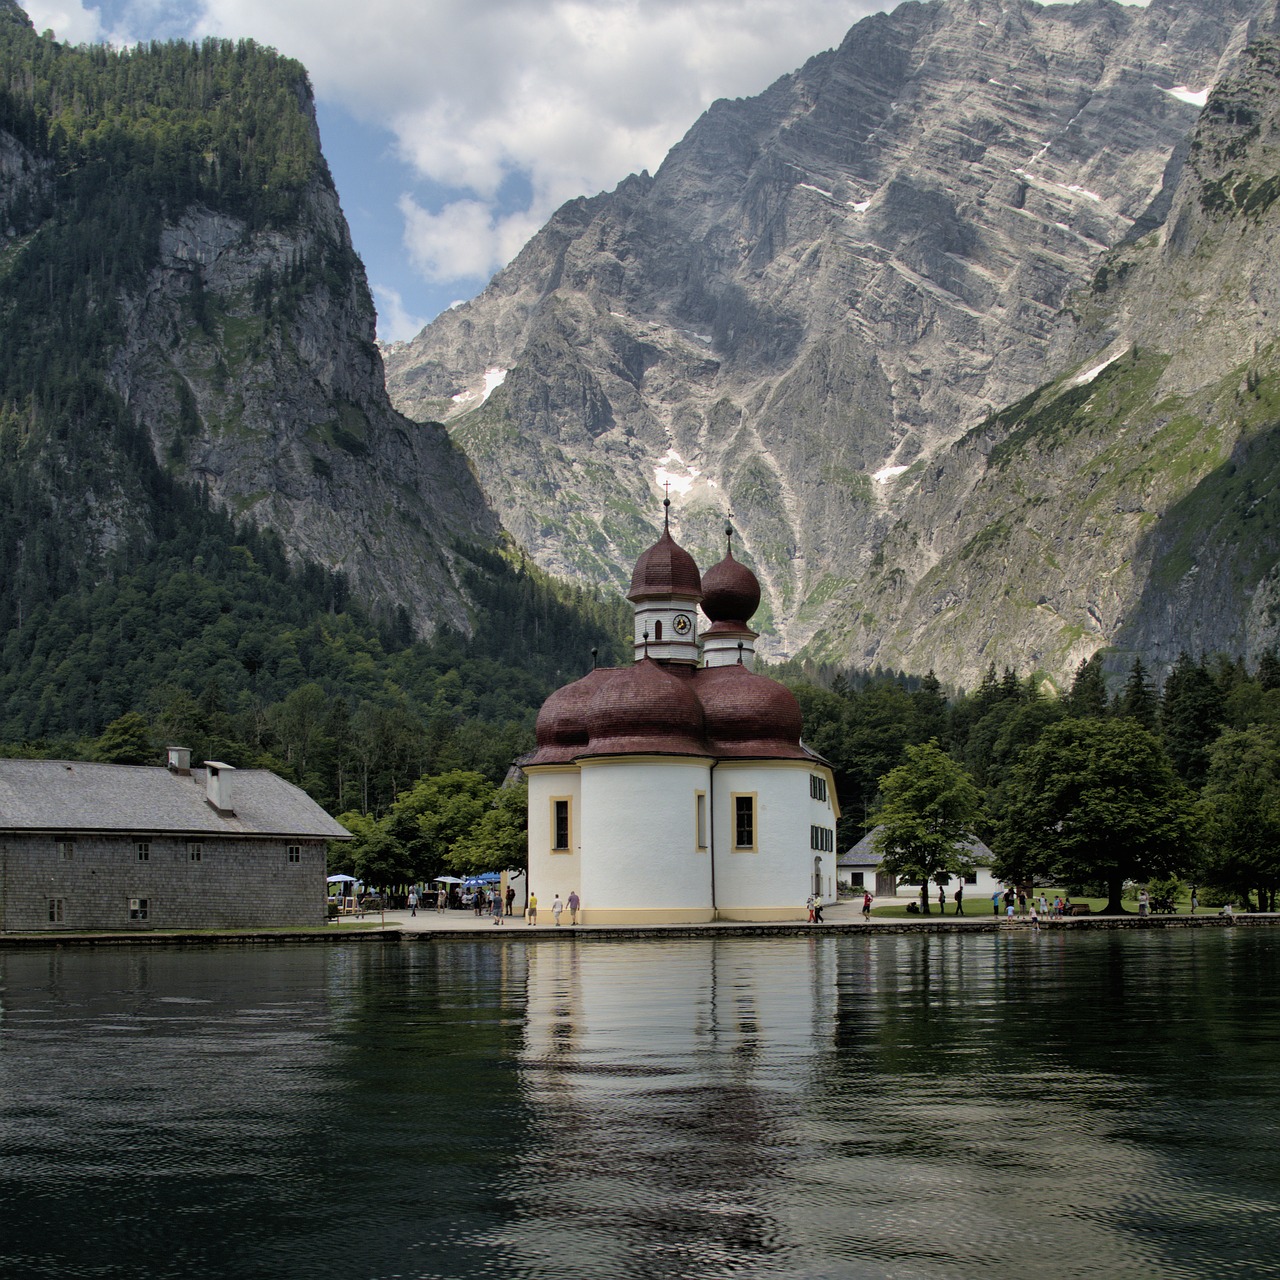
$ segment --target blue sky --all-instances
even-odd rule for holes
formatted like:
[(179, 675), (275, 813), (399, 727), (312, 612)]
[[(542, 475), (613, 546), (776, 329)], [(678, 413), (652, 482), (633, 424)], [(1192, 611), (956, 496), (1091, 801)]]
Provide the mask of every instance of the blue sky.
[(452, 303), (473, 297), (565, 200), (611, 188), (633, 171), (652, 169), (715, 98), (751, 96), (813, 55), (838, 43), (852, 23), (885, 5), (874, 0), (363, 0), (70, 0), (21, 0), (39, 31), (51, 27), (61, 41), (125, 44), (141, 40), (217, 36), (255, 39), (301, 61), (308, 68), (317, 99), (322, 143), (378, 306), (380, 339), (405, 340)]

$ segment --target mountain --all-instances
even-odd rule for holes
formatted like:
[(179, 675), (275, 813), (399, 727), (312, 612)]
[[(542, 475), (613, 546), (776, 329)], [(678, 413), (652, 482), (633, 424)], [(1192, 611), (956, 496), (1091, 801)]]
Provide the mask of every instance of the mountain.
[(44, 599), (102, 577), (113, 554), (145, 560), (181, 490), (279, 535), (292, 560), (340, 573), (376, 614), (389, 618), (402, 609), (421, 635), (446, 621), (465, 632), (471, 625), (459, 561), (468, 546), (493, 547), (501, 530), (463, 458), (440, 429), (410, 422), (391, 408), (386, 396), (369, 292), (320, 149), (310, 86), (300, 65), (246, 42), (74, 48), (38, 36), (13, 0), (0, 0), (0, 481), (5, 498), (0, 547), (8, 571), (0, 621), (7, 624)]
[(551, 690), (582, 672), (594, 647), (608, 658), (622, 645), (621, 603), (548, 580), (511, 548), (463, 456), (441, 428), (409, 422), (388, 403), (368, 290), (319, 147), (310, 89), (301, 66), (249, 42), (72, 48), (39, 36), (13, 0), (0, 3), (0, 751), (118, 759), (123, 744), (135, 761), (176, 740), (219, 759), (283, 770), (334, 809), (381, 810), (422, 770), (479, 767), (499, 778), (531, 741), (534, 712)]
[(1217, 83), (1160, 201), (1169, 211), (1157, 229), (1128, 240), (1102, 258), (1089, 287), (1076, 294), (1061, 318), (1052, 358), (1066, 373), (978, 426), (942, 455), (905, 497), (915, 532), (893, 532), (882, 545), (885, 563), (920, 563), (921, 529), (940, 529), (928, 567), (905, 592), (884, 572), (874, 579), (872, 607), (885, 619), (876, 650), (886, 658), (921, 645), (963, 663), (958, 643), (986, 639), (994, 660), (1012, 661), (1020, 651), (1062, 667), (1105, 645), (1113, 668), (1127, 666), (1133, 656), (1166, 670), (1181, 650), (1261, 656), (1280, 641), (1280, 287), (1273, 267), (1280, 245), (1280, 48), (1274, 39), (1258, 39)]
[[(701, 557), (718, 556), (717, 531), (728, 508), (767, 593), (762, 616), (775, 652), (922, 669), (971, 685), (992, 660), (1064, 675), (1097, 648), (1119, 643), (1155, 656), (1179, 643), (1179, 617), (1145, 575), (1131, 548), (1183, 493), (1171, 482), (1145, 520), (1093, 530), (1082, 476), (1025, 456), (995, 476), (1022, 419), (998, 416), (1076, 364), (1110, 322), (1098, 316), (1077, 332), (1070, 321), (1075, 291), (1090, 289), (1109, 250), (1161, 239), (1207, 91), (1238, 71), (1245, 47), (1274, 24), (1274, 0), (1155, 0), (1144, 9), (1096, 0), (1071, 5), (935, 0), (864, 19), (840, 43), (751, 100), (714, 103), (653, 175), (633, 175), (612, 192), (567, 204), (480, 296), (384, 354), (392, 401), (413, 419), (445, 422), (507, 526), (545, 567), (592, 581), (616, 581), (651, 535), (664, 479), (675, 485), (681, 538)], [(1065, 543), (1047, 560), (1025, 529), (1000, 526), (1023, 518), (1011, 497), (1024, 485), (1048, 497), (1092, 539), (1087, 555)], [(1168, 309), (1148, 299), (1141, 306), (1157, 329)], [(992, 611), (1007, 586), (1019, 605)], [(1112, 266), (1096, 292), (1107, 294), (1121, 267)], [(1093, 465), (1079, 450), (1069, 465)]]

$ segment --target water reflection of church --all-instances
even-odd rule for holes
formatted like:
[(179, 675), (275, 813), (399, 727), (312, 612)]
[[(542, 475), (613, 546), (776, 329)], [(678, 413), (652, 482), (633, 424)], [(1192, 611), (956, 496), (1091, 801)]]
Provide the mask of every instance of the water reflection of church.
[[(537, 719), (537, 749), (521, 762), (529, 780), (529, 884), (544, 905), (577, 890), (586, 924), (803, 919), (807, 897), (834, 902), (836, 801), (830, 765), (801, 743), (802, 714), (790, 690), (753, 670), (755, 633), (748, 624), (760, 601), (759, 581), (731, 552), (702, 577), (692, 557), (673, 540), (666, 520), (661, 537), (635, 565), (628, 597), (634, 608), (634, 664), (595, 671), (548, 697)], [(699, 627), (698, 607), (711, 625)]]

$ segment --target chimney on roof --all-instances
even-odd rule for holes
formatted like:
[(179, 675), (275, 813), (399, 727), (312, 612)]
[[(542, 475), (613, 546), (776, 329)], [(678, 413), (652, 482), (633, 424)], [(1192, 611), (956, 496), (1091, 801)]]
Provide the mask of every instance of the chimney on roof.
[(177, 775), (190, 775), (191, 749), (184, 747), (170, 745), (167, 749), (167, 766), (170, 772)]
[(232, 775), (235, 771), (234, 767), (217, 761), (206, 761), (206, 800), (221, 815), (234, 815)]

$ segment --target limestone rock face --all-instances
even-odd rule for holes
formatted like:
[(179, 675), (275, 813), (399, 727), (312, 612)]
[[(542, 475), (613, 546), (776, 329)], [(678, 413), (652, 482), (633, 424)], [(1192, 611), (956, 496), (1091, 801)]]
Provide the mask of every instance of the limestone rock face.
[(252, 232), (234, 217), (195, 206), (162, 231), (160, 259), (143, 288), (125, 299), (127, 340), (115, 351), (109, 379), (149, 434), (157, 454), (178, 475), (205, 485), (217, 503), (279, 533), (291, 555), (346, 573), (358, 595), (383, 613), (403, 606), (422, 634), (444, 620), (467, 631), (465, 605), (452, 568), (459, 544), (494, 541), (499, 529), (464, 459), (440, 427), (411, 422), (394, 411), (387, 400), (371, 301), (332, 187), (326, 179), (315, 181), (290, 230)]
[[(1011, 632), (992, 618), (956, 625), (955, 609), (984, 594), (985, 560), (978, 578), (966, 570), (946, 583), (944, 597), (920, 606), (921, 582), (944, 561), (956, 565), (969, 515), (964, 507), (989, 447), (967, 436), (994, 411), (1027, 395), (1072, 361), (1082, 340), (1067, 334), (1060, 314), (1108, 249), (1156, 225), (1172, 205), (1175, 176), (1207, 90), (1237, 66), (1245, 44), (1275, 18), (1272, 0), (1155, 0), (1143, 9), (1103, 0), (1044, 7), (1027, 2), (932, 0), (858, 23), (838, 48), (817, 56), (754, 99), (714, 103), (655, 173), (565, 206), (481, 296), (384, 353), (392, 400), (403, 413), (448, 424), (506, 525), (547, 568), (619, 584), (636, 554), (652, 540), (664, 480), (671, 481), (682, 542), (705, 563), (719, 557), (719, 524), (730, 508), (767, 600), (761, 617), (774, 651), (897, 664), (969, 680), (994, 651), (1021, 645), (1055, 670), (1109, 640), (1123, 610), (1098, 606), (1101, 623), (1075, 642), (1045, 636), (1033, 613)], [(1071, 557), (1064, 576), (1104, 571), (1101, 559)], [(947, 628), (914, 610), (937, 606)]]
[(843, 642), (864, 645), (888, 666), (921, 649), (972, 681), (982, 661), (1041, 667), (1060, 676), (1102, 647), (1115, 671), (1136, 657), (1159, 672), (1183, 650), (1258, 657), (1280, 640), (1280, 437), (1276, 427), (1280, 396), (1280, 287), (1273, 267), (1280, 245), (1280, 44), (1260, 38), (1217, 84), (1160, 200), (1166, 221), (1104, 255), (1089, 286), (1073, 294), (1060, 320), (1051, 358), (1065, 373), (985, 422), (897, 486), (904, 517), (880, 546), (883, 567), (861, 584), (870, 605)]

